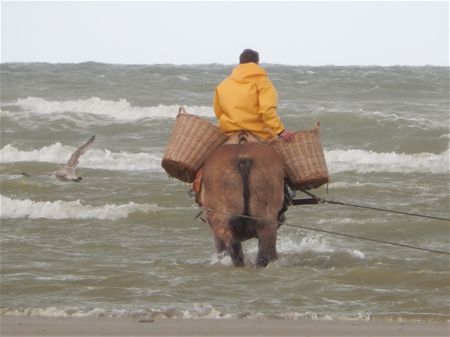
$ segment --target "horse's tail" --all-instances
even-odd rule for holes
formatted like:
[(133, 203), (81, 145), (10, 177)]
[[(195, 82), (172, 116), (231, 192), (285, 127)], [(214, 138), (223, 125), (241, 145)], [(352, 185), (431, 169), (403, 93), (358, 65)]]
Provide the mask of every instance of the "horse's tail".
[(242, 179), (243, 188), (244, 210), (243, 215), (248, 216), (249, 216), (249, 203), (250, 195), (249, 180), (250, 170), (252, 163), (252, 159), (247, 157), (242, 157), (244, 158), (238, 158), (237, 161), (237, 167), (239, 172)]

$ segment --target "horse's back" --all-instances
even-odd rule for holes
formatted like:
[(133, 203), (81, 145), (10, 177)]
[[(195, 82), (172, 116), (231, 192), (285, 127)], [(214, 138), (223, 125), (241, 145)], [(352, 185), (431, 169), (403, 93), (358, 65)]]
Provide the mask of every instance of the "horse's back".
[[(240, 158), (251, 158), (252, 160), (258, 168), (265, 168), (272, 171), (276, 174), (280, 174), (284, 175), (283, 167), (277, 154), (267, 144), (259, 143), (246, 143), (242, 144), (229, 144), (221, 146), (208, 157), (203, 166), (205, 170), (212, 168), (220, 170), (219, 166), (228, 165), (234, 163)], [(266, 164), (270, 163), (270, 165)]]

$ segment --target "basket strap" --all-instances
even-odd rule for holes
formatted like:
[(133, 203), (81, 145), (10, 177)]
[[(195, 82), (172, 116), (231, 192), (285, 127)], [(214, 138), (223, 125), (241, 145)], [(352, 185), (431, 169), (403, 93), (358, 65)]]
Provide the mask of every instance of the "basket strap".
[(187, 113), (184, 107), (182, 106), (180, 106), (179, 109), (178, 114), (187, 114)]
[(248, 133), (245, 131), (240, 131), (238, 135), (238, 143), (240, 144), (247, 143), (248, 141)]

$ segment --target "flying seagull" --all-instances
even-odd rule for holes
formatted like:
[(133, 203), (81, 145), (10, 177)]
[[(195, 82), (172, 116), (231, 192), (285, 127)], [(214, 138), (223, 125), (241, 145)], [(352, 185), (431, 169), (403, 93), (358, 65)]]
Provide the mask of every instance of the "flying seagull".
[(87, 150), (89, 146), (93, 143), (95, 139), (95, 135), (93, 135), (85, 144), (80, 147), (72, 154), (67, 163), (62, 169), (52, 173), (58, 180), (63, 181), (69, 181), (80, 182), (82, 179), (82, 177), (75, 174), (75, 169), (79, 162), (78, 160), (80, 156), (84, 154)]

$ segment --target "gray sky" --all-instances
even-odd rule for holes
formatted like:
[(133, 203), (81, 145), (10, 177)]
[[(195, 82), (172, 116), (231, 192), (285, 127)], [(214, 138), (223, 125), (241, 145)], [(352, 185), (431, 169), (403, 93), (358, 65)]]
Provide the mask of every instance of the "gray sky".
[(305, 2), (301, 1), (277, 2), (218, 2), (214, 1), (192, 2), (151, 2), (82, 1), (78, 2), (10, 2), (1, 0), (1, 62), (30, 62), (73, 63), (92, 61), (109, 63), (138, 64), (172, 63), (179, 64), (217, 63), (232, 64), (238, 63), (238, 55), (245, 47), (259, 51), (261, 62), (300, 65), (426, 65), (449, 65), (449, 1), (432, 2), (428, 1), (416, 2), (397, 1)]

